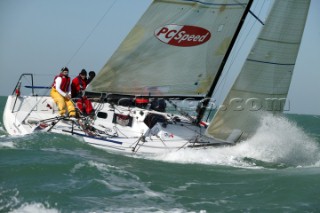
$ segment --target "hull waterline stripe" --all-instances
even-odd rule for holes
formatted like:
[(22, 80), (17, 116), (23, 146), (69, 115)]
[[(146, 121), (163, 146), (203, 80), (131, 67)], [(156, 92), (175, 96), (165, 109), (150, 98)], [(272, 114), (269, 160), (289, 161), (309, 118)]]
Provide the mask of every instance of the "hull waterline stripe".
[(96, 137), (90, 136), (83, 134), (70, 131), (66, 130), (62, 130), (62, 131), (70, 133), (74, 135), (76, 135), (80, 136), (94, 139), (104, 141), (118, 144), (122, 145), (123, 143), (118, 141), (106, 139)]
[(50, 89), (53, 87), (41, 86), (25, 86), (25, 88), (38, 89)]

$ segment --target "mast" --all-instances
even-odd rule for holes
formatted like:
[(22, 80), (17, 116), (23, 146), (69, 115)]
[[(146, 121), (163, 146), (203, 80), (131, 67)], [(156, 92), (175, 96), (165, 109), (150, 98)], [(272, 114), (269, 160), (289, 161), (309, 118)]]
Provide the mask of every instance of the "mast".
[(222, 74), (222, 72), (228, 59), (232, 49), (239, 35), (240, 31), (247, 16), (250, 11), (251, 6), (253, 2), (253, 0), (250, 0), (247, 5), (243, 15), (241, 19), (233, 37), (230, 43), (228, 50), (227, 50), (225, 55), (220, 66), (212, 84), (203, 102), (203, 104), (199, 111), (196, 119), (196, 123), (199, 124), (203, 117), (206, 109), (212, 96), (215, 89)]

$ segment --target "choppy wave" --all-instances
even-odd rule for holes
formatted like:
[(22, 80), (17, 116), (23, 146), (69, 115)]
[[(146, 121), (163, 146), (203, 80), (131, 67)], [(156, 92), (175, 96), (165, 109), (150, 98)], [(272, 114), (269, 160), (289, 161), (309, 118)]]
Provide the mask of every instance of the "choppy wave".
[(55, 213), (59, 212), (56, 208), (51, 208), (49, 204), (45, 203), (46, 204), (31, 202), (33, 203), (21, 203), (21, 200), (17, 197), (19, 197), (19, 191), (16, 189), (9, 189), (11, 190), (5, 189), (1, 189), (0, 192), (0, 203), (0, 212), (21, 213)]
[(0, 148), (15, 148), (15, 143), (12, 141), (3, 141), (5, 142), (0, 142)]
[[(151, 189), (148, 182), (144, 182), (140, 177), (129, 171), (121, 167), (99, 161), (91, 160), (85, 160), (71, 166), (69, 161), (64, 164), (69, 167), (61, 170), (57, 165), (56, 171), (52, 171), (52, 175), (57, 179), (63, 178), (58, 182), (52, 179), (43, 180), (40, 174), (39, 181), (33, 183), (39, 193), (44, 193), (46, 196), (43, 202), (39, 201), (39, 197), (35, 196), (33, 201), (25, 201), (28, 197), (28, 193), (23, 185), (19, 186), (21, 191), (16, 190), (8, 190), (0, 192), (0, 211), (15, 213), (19, 212), (32, 213), (83, 212), (121, 212), (125, 213), (134, 212), (163, 212), (186, 213), (191, 211), (186, 210), (179, 204), (175, 203), (176, 199), (170, 194)], [(33, 177), (40, 172), (45, 173), (49, 171), (43, 167), (51, 165), (49, 164), (34, 168), (29, 175)], [(64, 203), (64, 199), (69, 200), (68, 205), (61, 207), (61, 203)], [(52, 199), (58, 194), (59, 202), (53, 202)], [(206, 209), (198, 211), (205, 213)], [(72, 196), (72, 202), (68, 199)], [(61, 175), (56, 175), (57, 171)], [(24, 180), (28, 183), (28, 178)], [(172, 207), (166, 207), (167, 205)]]

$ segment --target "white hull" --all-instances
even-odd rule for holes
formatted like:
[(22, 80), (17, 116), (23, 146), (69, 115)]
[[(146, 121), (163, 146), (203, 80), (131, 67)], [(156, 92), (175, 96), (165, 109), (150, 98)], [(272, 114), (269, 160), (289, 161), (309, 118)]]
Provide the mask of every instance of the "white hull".
[[(87, 116), (80, 119), (72, 119), (60, 117), (51, 97), (45, 96), (29, 96), (17, 97), (13, 95), (8, 97), (3, 116), (5, 128), (10, 135), (24, 135), (39, 132), (50, 132), (69, 135), (74, 135), (82, 138), (87, 143), (96, 147), (119, 152), (128, 153), (138, 153), (151, 154), (178, 150), (184, 148), (192, 148), (205, 146), (228, 145), (228, 143), (214, 140), (204, 136), (205, 128), (194, 125), (189, 121), (181, 116), (158, 112), (134, 107), (112, 106), (107, 103), (93, 103), (96, 110), (96, 115), (94, 119), (89, 119)], [(115, 114), (121, 115), (119, 118)]]

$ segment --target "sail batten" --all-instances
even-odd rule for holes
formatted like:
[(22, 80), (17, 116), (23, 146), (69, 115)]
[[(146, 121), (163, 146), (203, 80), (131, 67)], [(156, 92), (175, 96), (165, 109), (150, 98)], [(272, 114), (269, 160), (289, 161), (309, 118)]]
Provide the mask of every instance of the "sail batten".
[(251, 59), (247, 59), (247, 61), (255, 62), (259, 63), (270, 64), (282, 66), (293, 66), (296, 64), (294, 63), (280, 63), (269, 61), (264, 61)]
[[(184, 0), (182, 1), (187, 2), (198, 3), (203, 5), (218, 6), (237, 6), (241, 5), (246, 6), (246, 4), (234, 3), (213, 3), (209, 1), (205, 2), (207, 1), (191, 0)], [(162, 0), (165, 1), (167, 0)]]
[(169, 97), (178, 95), (189, 97), (205, 97), (213, 81), (228, 48), (249, 0), (209, 0), (197, 1), (175, 0), (155, 0), (151, 5), (113, 55), (85, 91), (92, 92), (111, 93), (128, 95), (155, 96), (165, 96)]

